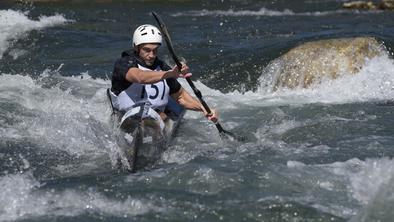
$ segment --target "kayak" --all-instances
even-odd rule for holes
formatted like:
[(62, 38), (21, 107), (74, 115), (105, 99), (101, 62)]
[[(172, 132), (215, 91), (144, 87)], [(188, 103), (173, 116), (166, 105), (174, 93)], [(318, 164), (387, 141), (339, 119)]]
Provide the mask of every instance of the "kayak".
[[(167, 116), (165, 120), (153, 109), (147, 104), (144, 103), (138, 104), (124, 113), (117, 111), (113, 109), (112, 121), (113, 121), (116, 132), (116, 141), (120, 149), (120, 155), (118, 163), (119, 167), (134, 172), (139, 169), (154, 165), (160, 158), (162, 154), (167, 148), (177, 129), (186, 111), (186, 110), (177, 103), (170, 97), (169, 101), (164, 112)], [(109, 92), (107, 91), (109, 98), (110, 100)]]

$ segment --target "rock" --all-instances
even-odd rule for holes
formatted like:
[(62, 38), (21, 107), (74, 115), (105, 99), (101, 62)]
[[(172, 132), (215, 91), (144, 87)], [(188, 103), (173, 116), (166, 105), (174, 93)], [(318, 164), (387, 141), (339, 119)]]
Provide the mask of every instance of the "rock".
[(319, 83), (322, 79), (327, 78), (334, 79), (342, 75), (355, 74), (362, 68), (366, 60), (383, 54), (386, 52), (376, 39), (371, 37), (360, 37), (356, 38), (347, 38), (323, 40), (305, 43), (292, 49), (288, 52), (280, 57), (274, 60), (265, 68), (265, 72), (272, 76), (272, 82), (273, 90), (283, 87), (291, 88), (302, 87), (306, 88), (313, 83)]
[(375, 9), (382, 10), (394, 10), (394, 0), (382, 0), (382, 1), (378, 3), (374, 3), (371, 1), (355, 1), (347, 2), (343, 4), (343, 8), (348, 9), (370, 10), (377, 10)]
[(378, 8), (374, 5), (374, 3), (370, 1), (366, 2), (367, 1), (351, 1), (353, 2), (348, 2), (343, 4), (343, 7), (347, 9), (359, 9), (370, 10)]
[(383, 1), (379, 3), (377, 7), (379, 8), (377, 9), (386, 10), (394, 10), (394, 0), (383, 0)]

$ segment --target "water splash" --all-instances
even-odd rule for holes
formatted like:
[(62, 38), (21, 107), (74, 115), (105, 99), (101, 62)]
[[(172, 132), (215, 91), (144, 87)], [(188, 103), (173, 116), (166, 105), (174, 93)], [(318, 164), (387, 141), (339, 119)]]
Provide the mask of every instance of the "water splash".
[(0, 178), (0, 183), (2, 190), (0, 197), (0, 221), (7, 221), (25, 219), (29, 219), (37, 217), (70, 216), (75, 216), (87, 213), (100, 212), (98, 213), (126, 218), (147, 213), (151, 211), (158, 212), (163, 211), (162, 207), (156, 206), (148, 200), (139, 199), (128, 197), (123, 200), (115, 200), (104, 195), (93, 189), (83, 190), (68, 189), (61, 191), (56, 191), (52, 189), (47, 189), (43, 188), (43, 184), (40, 183), (29, 173), (17, 175), (7, 175)]
[[(104, 80), (88, 78), (87, 74), (77, 77), (62, 77), (58, 73), (46, 70), (37, 80), (28, 76), (4, 74), (0, 75), (0, 97), (1, 111), (0, 120), (1, 124), (0, 135), (2, 139), (0, 147), (6, 149), (12, 148), (10, 155), (18, 159), (18, 153), (31, 153), (24, 157), (29, 163), (29, 167), (34, 168), (42, 166), (36, 161), (45, 161), (45, 170), (60, 176), (89, 173), (99, 169), (106, 169), (116, 166), (118, 148), (109, 124), (110, 108), (106, 100), (105, 91), (110, 82)], [(40, 152), (53, 155), (44, 156)], [(25, 166), (24, 162), (20, 162), (21, 166)], [(2, 165), (7, 169), (7, 163)]]
[[(1, 32), (0, 39), (0, 60), (4, 54), (13, 44), (17, 40), (25, 37), (26, 33), (27, 33), (33, 30), (40, 30), (46, 28), (64, 24), (71, 21), (61, 15), (45, 16), (40, 16), (37, 20), (33, 20), (28, 17), (28, 12), (15, 11), (10, 9), (6, 10), (0, 10), (0, 28)], [(24, 51), (17, 50), (12, 52), (12, 56), (15, 58), (24, 53), (27, 53)]]
[(339, 104), (344, 103), (386, 100), (392, 100), (394, 97), (394, 60), (387, 55), (384, 55), (367, 60), (365, 64), (358, 73), (354, 74), (343, 75), (336, 79), (331, 79), (325, 78), (318, 84), (313, 85), (309, 88), (298, 88), (292, 89), (282, 88), (275, 92), (272, 92), (272, 87), (270, 84), (271, 75), (263, 75), (260, 79), (260, 88), (256, 93), (250, 92), (243, 96), (246, 102), (251, 99), (256, 100), (256, 99), (264, 101), (267, 104), (297, 104), (320, 103), (326, 103)]
[[(339, 193), (344, 192), (343, 188), (347, 188), (345, 192), (349, 197), (357, 201), (363, 208), (358, 209), (357, 204), (353, 203), (353, 209), (348, 209), (348, 212), (343, 211), (341, 216), (347, 217), (352, 216), (351, 221), (372, 221), (372, 218), (382, 221), (386, 221), (393, 216), (391, 208), (385, 206), (392, 206), (393, 201), (391, 193), (393, 192), (394, 180), (393, 181), (394, 171), (394, 167), (393, 160), (388, 158), (372, 159), (367, 159), (364, 161), (355, 158), (342, 162), (337, 162), (326, 164), (307, 165), (301, 162), (295, 161), (288, 161), (287, 166), (291, 171), (291, 175), (297, 175), (298, 171), (302, 172), (304, 181), (312, 180), (306, 175), (313, 175), (313, 180), (319, 182), (325, 181), (325, 184), (318, 184), (331, 191)], [(340, 203), (339, 198), (336, 202)], [(352, 200), (346, 200), (350, 203)]]

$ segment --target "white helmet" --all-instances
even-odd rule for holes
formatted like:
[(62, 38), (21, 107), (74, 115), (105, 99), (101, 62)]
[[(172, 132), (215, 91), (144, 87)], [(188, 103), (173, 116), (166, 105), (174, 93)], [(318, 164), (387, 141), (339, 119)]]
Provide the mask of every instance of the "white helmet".
[(139, 26), (134, 32), (133, 37), (133, 46), (137, 46), (144, 43), (155, 43), (162, 44), (162, 35), (158, 28), (152, 25), (147, 24)]

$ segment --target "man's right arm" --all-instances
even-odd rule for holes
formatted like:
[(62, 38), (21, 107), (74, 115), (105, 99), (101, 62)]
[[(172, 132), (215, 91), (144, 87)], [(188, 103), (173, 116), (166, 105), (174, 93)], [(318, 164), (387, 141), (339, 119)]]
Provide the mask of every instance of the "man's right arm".
[(171, 69), (170, 71), (156, 71), (142, 70), (138, 68), (132, 67), (127, 72), (125, 77), (127, 81), (135, 83), (146, 84), (151, 84), (156, 83), (164, 79), (171, 77), (174, 73), (171, 73)]
[(158, 71), (142, 70), (138, 68), (134, 67), (129, 68), (127, 72), (125, 77), (127, 81), (136, 83), (145, 84), (152, 84), (168, 78), (172, 78), (185, 77), (190, 76), (189, 69), (186, 65), (184, 65), (181, 70), (181, 72), (179, 72), (177, 67), (174, 67), (174, 68), (167, 71)]

